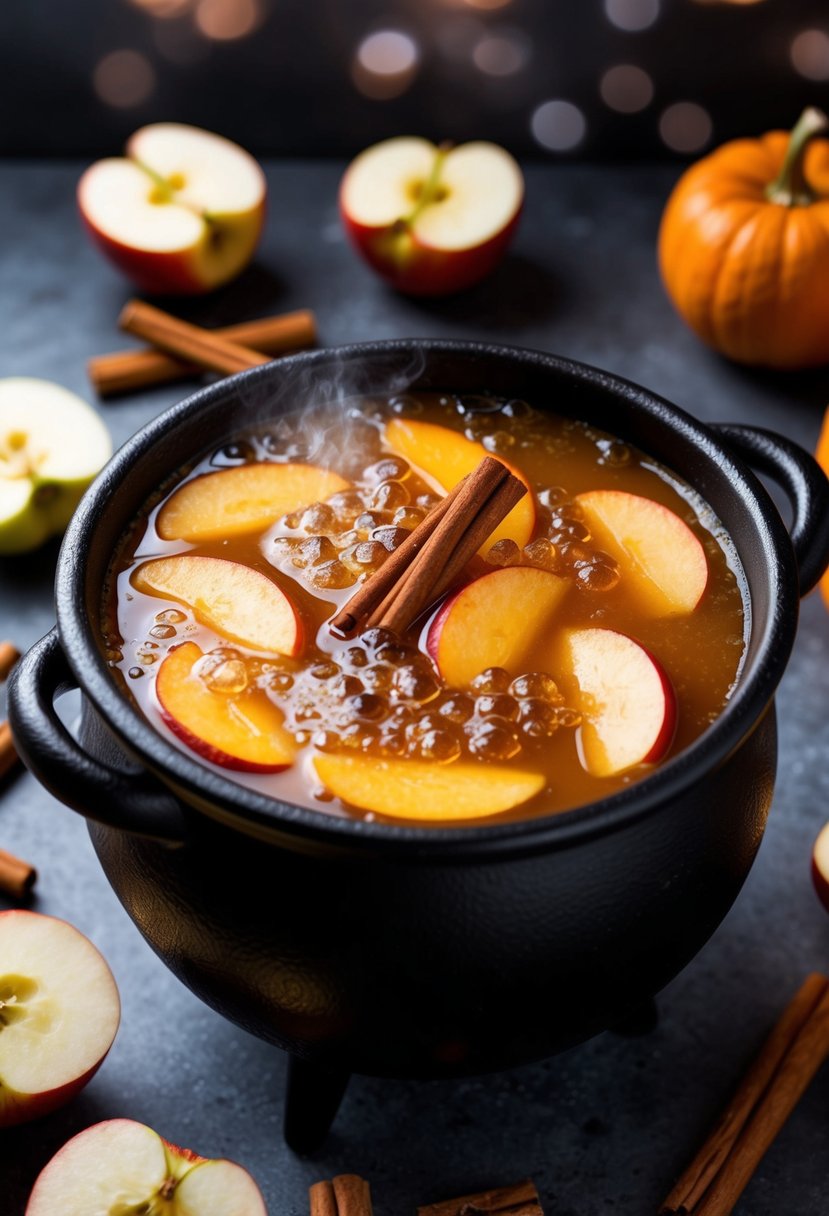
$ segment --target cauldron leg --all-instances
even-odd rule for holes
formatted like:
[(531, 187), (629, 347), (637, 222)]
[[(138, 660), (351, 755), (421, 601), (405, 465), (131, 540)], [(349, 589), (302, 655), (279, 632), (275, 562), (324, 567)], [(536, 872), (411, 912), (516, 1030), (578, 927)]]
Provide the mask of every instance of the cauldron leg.
[(290, 1055), (289, 1060), (283, 1127), (285, 1141), (294, 1152), (304, 1154), (312, 1152), (322, 1144), (336, 1115), (349, 1080), (349, 1071), (328, 1067)]
[(653, 998), (646, 998), (640, 1003), (631, 1007), (609, 1028), (611, 1032), (624, 1037), (638, 1037), (651, 1033), (656, 1027), (659, 1021), (658, 1008), (656, 1002)]

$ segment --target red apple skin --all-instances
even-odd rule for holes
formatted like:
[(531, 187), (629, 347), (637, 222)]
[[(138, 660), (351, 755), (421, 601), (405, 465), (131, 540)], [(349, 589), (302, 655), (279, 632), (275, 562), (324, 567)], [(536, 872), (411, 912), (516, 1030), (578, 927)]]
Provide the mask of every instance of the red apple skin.
[(645, 647), (641, 647), (653, 664), (659, 677), (665, 700), (665, 712), (661, 729), (647, 755), (643, 758), (642, 763), (655, 763), (663, 758), (671, 746), (676, 730), (678, 718), (678, 704), (676, 694), (672, 683), (664, 668), (657, 658)]
[[(78, 188), (78, 209), (83, 226), (95, 245), (112, 264), (142, 290), (149, 294), (166, 295), (191, 295), (204, 294), (222, 284), (207, 285), (195, 277), (186, 257), (177, 252), (155, 252), (129, 247), (105, 235), (92, 225), (85, 216), (80, 199), (83, 177)], [(258, 228), (256, 242), (258, 243), (265, 222), (266, 204), (264, 198), (258, 209)]]
[(355, 249), (382, 278), (398, 291), (412, 296), (435, 297), (453, 294), (471, 287), (492, 272), (502, 259), (516, 231), (523, 208), (523, 202), (510, 222), (501, 231), (484, 243), (471, 249), (451, 250), (436, 249), (421, 242), (412, 234), (415, 249), (410, 260), (403, 267), (390, 256), (384, 247), (391, 231), (391, 226), (371, 227), (357, 223), (346, 211), (343, 204), (343, 191), (340, 187), (340, 215), (347, 234)]
[(438, 653), (440, 636), (447, 618), (456, 600), (469, 584), (465, 583), (446, 598), (430, 624), (425, 643), (426, 650), (436, 667), (438, 667)]
[(246, 760), (232, 755), (207, 742), (187, 729), (181, 722), (166, 711), (163, 704), (159, 703), (162, 718), (171, 731), (192, 750), (215, 765), (235, 771), (265, 774), (271, 774), (283, 771), (291, 765), (289, 763), (269, 765)]

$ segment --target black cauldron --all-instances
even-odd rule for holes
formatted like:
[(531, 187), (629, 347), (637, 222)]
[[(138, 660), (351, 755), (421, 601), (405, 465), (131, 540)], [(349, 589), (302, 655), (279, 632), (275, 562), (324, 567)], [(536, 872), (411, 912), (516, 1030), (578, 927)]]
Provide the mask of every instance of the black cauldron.
[[(57, 575), (57, 627), (18, 664), (9, 692), (11, 725), (25, 763), (58, 798), (88, 817), (95, 850), (117, 894), (151, 947), (192, 990), (222, 1014), (293, 1055), (284, 1130), (292, 1146), (307, 1150), (325, 1134), (351, 1071), (402, 1078), (483, 1073), (543, 1058), (622, 1020), (668, 982), (700, 949), (729, 909), (752, 865), (770, 807), (776, 763), (775, 693), (794, 641), (800, 595), (814, 585), (829, 559), (829, 485), (810, 455), (775, 434), (740, 426), (705, 426), (643, 389), (598, 370), (540, 353), (466, 342), (403, 341), (360, 345), (283, 359), (207, 387), (146, 426), (118, 452), (82, 501), (65, 537)], [(643, 781), (602, 801), (548, 818), (447, 830), (350, 821), (268, 798), (210, 771), (157, 734), (111, 677), (99, 641), (100, 594), (115, 543), (164, 478), (245, 424), (295, 407), (298, 396), (335, 399), (343, 385), (383, 393), (403, 387), (516, 396), (592, 423), (632, 442), (677, 472), (706, 499), (730, 533), (745, 572), (750, 602), (749, 650), (737, 690), (720, 718), (694, 745)], [(82, 725), (78, 742), (65, 730), (53, 706), (57, 694), (77, 684), (82, 691)], [(780, 482), (794, 506), (791, 536), (748, 463)]]

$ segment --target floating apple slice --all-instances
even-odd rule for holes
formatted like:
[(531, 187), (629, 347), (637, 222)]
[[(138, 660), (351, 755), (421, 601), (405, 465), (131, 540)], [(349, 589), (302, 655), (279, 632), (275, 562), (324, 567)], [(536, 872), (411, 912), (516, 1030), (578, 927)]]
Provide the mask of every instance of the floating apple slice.
[(255, 690), (235, 695), (209, 687), (200, 676), (197, 667), (202, 660), (211, 661), (195, 643), (187, 642), (170, 651), (161, 664), (156, 679), (156, 692), (163, 719), (174, 733), (189, 747), (214, 764), (239, 771), (271, 773), (283, 770), (293, 763), (296, 749), (293, 739), (284, 728), (282, 714), (263, 691)]
[(829, 912), (829, 823), (821, 831), (814, 844), (812, 859), (812, 877), (818, 896), (825, 907)]
[(576, 499), (598, 544), (617, 560), (632, 592), (643, 610), (655, 616), (688, 614), (696, 608), (707, 586), (708, 568), (703, 546), (690, 528), (671, 510), (658, 502), (623, 491), (599, 490), (581, 494)]
[(543, 774), (511, 767), (460, 761), (444, 766), (428, 761), (376, 758), (341, 754), (319, 754), (312, 760), (318, 776), (328, 790), (347, 804), (392, 818), (433, 822), (483, 818), (499, 814), (525, 802), (540, 792), (546, 780)]
[(607, 629), (564, 630), (557, 652), (556, 676), (560, 681), (570, 704), (575, 704), (583, 719), (579, 732), (581, 760), (587, 771), (597, 777), (615, 776), (639, 764), (656, 762), (667, 752), (674, 735), (677, 713), (676, 697), (668, 676), (653, 655), (626, 635)]
[(131, 577), (132, 586), (143, 593), (177, 601), (191, 608), (199, 621), (225, 638), (269, 653), (294, 656), (301, 650), (303, 639), (302, 621), (288, 595), (266, 575), (240, 563), (206, 556), (177, 555), (148, 561), (137, 568)]
[(529, 657), (539, 642), (550, 629), (562, 600), (571, 584), (548, 571), (529, 567), (509, 567), (492, 571), (468, 584), (445, 602), (431, 624), (427, 637), (426, 647), (446, 684), (459, 688), (467, 687), (478, 674), (489, 667), (502, 667), (515, 677), (527, 670)]
[(47, 1114), (70, 1100), (93, 1076), (110, 1049), (120, 1022), (120, 1003), (115, 981), (103, 957), (87, 938), (66, 922), (31, 911), (13, 910), (0, 912), (0, 1129)]
[[(483, 458), (495, 455), (481, 445), (442, 425), (394, 417), (385, 427), (384, 440), (391, 449), (421, 470), (445, 492), (451, 489), (465, 476), (476, 468)], [(499, 456), (494, 456), (528, 487), (528, 493), (516, 505), (488, 538), (481, 550), (484, 556), (493, 543), (502, 539), (511, 539), (521, 547), (527, 544), (534, 530), (536, 518), (535, 497), (524, 474), (512, 464)]]
[(268, 1216), (262, 1195), (248, 1171), (227, 1159), (207, 1159), (167, 1142), (148, 1126), (126, 1119), (114, 1119), (88, 1127), (65, 1144), (47, 1164), (36, 1181), (26, 1209), (26, 1216), (140, 1216), (254, 1216)]
[(346, 231), (358, 251), (375, 270), (400, 291), (416, 295), (442, 295), (462, 290), (486, 276), (499, 263), (515, 231), (523, 202), (524, 186), (521, 170), (508, 152), (493, 143), (477, 141), (446, 150), (420, 138), (405, 137), (386, 140), (365, 150), (348, 167), (340, 188), (340, 209)]
[(311, 465), (257, 462), (204, 474), (184, 483), (161, 507), (156, 520), (156, 529), (163, 540), (179, 539), (194, 542), (222, 539), (265, 529), (283, 515), (351, 488), (351, 484), (334, 472)]
[(86, 226), (96, 244), (117, 267), (146, 291), (162, 293), (196, 293), (208, 291), (236, 276), (252, 258), (264, 223), (266, 182), (260, 166), (247, 152), (227, 139), (195, 127), (174, 123), (158, 123), (141, 128), (128, 142), (126, 158), (108, 158), (95, 163), (83, 174), (78, 187), (78, 204)]
[(0, 380), (0, 554), (8, 555), (36, 548), (51, 536), (63, 533), (85, 489), (111, 455), (112, 447), (107, 430), (94, 410), (78, 396), (52, 382), (31, 378), (17, 377)]

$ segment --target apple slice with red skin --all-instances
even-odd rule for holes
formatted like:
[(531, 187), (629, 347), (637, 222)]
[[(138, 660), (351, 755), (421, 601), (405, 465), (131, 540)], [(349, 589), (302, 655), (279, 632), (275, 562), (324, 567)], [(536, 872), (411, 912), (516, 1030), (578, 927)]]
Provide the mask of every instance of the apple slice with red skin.
[(324, 786), (345, 803), (391, 818), (435, 822), (482, 818), (500, 814), (529, 800), (543, 789), (546, 779), (543, 774), (509, 766), (462, 761), (441, 765), (431, 761), (375, 758), (367, 756), (322, 752), (314, 757), (313, 765)]
[(301, 619), (292, 601), (280, 587), (264, 574), (238, 562), (204, 556), (184, 554), (149, 560), (132, 572), (131, 583), (136, 589), (146, 594), (176, 601), (190, 607), (199, 621), (225, 638), (268, 653), (295, 656), (302, 648), (304, 632)]
[(597, 777), (615, 776), (641, 764), (655, 763), (665, 755), (673, 739), (677, 718), (677, 701), (671, 682), (659, 661), (638, 643), (626, 635), (609, 629), (590, 628), (565, 630), (556, 647), (554, 672), (570, 705), (574, 705), (583, 716), (578, 736), (581, 763), (590, 774)]
[(30, 911), (18, 909), (0, 912), (0, 1129), (44, 1116), (71, 1100), (95, 1074), (110, 1049), (120, 1022), (120, 1002), (117, 987), (108, 965), (94, 945), (74, 927), (61, 920)]
[(624, 491), (598, 490), (580, 494), (575, 499), (597, 544), (617, 560), (627, 584), (642, 610), (654, 616), (688, 615), (697, 607), (705, 591), (708, 580), (708, 565), (702, 544), (685, 522), (669, 508), (653, 500)]
[(491, 457), (500, 461), (509, 471), (526, 485), (528, 492), (516, 505), (490, 535), (480, 551), (483, 557), (493, 544), (502, 539), (511, 539), (520, 547), (526, 545), (532, 536), (536, 521), (535, 497), (525, 475), (508, 461), (487, 451), (482, 445), (447, 427), (415, 419), (394, 418), (384, 427), (384, 440), (389, 448), (427, 475), (429, 479), (445, 493), (450, 490), (464, 477), (475, 470), (484, 458)]
[(35, 1183), (24, 1216), (136, 1216), (140, 1212), (169, 1216), (268, 1216), (262, 1194), (248, 1171), (227, 1159), (208, 1159), (169, 1143), (146, 1125), (127, 1119), (114, 1119), (90, 1126), (67, 1142), (45, 1166)]
[(155, 688), (162, 717), (171, 730), (191, 749), (218, 766), (238, 771), (273, 773), (289, 768), (295, 758), (296, 746), (290, 734), (284, 729), (282, 714), (263, 691), (256, 690), (233, 696), (211, 689), (199, 676), (198, 665), (207, 658), (195, 643), (187, 642), (171, 650), (162, 662), (157, 674)]
[(815, 888), (818, 895), (825, 908), (829, 911), (829, 822), (821, 831), (814, 844), (812, 858), (812, 875)]
[(447, 686), (466, 688), (478, 674), (489, 667), (501, 667), (515, 677), (527, 670), (533, 651), (551, 628), (560, 605), (570, 586), (567, 581), (545, 570), (529, 567), (508, 567), (491, 571), (468, 584), (446, 600), (431, 623), (427, 636), (426, 648)]
[(251, 260), (264, 225), (266, 192), (265, 176), (255, 159), (235, 143), (208, 131), (179, 123), (156, 123), (142, 128), (129, 139), (125, 158), (106, 158), (87, 168), (78, 185), (77, 198), (83, 222), (94, 243), (118, 269), (149, 293), (195, 294), (206, 292), (235, 277)]
[(386, 140), (363, 151), (349, 166), (340, 185), (340, 211), (345, 229), (355, 248), (374, 269), (397, 290), (413, 295), (434, 296), (450, 294), (471, 286), (489, 274), (501, 260), (516, 229), (523, 204), (524, 184), (520, 168), (510, 154), (496, 144), (480, 141), (443, 149), (422, 138), (403, 137)]
[(159, 536), (165, 540), (183, 540), (195, 543), (223, 539), (263, 530), (282, 516), (315, 502), (324, 500), (336, 493), (353, 488), (351, 484), (335, 472), (315, 466), (295, 463), (255, 462), (200, 475), (182, 484), (161, 506), (155, 521)]

